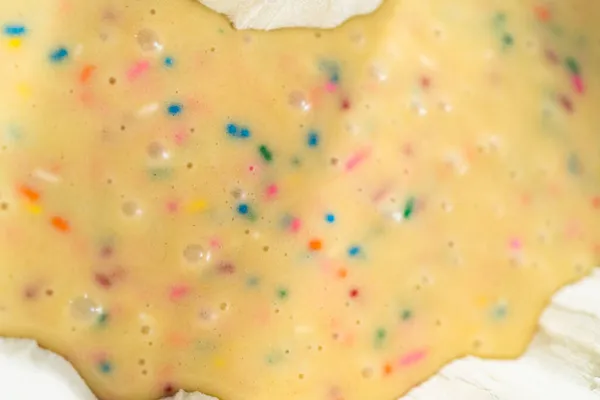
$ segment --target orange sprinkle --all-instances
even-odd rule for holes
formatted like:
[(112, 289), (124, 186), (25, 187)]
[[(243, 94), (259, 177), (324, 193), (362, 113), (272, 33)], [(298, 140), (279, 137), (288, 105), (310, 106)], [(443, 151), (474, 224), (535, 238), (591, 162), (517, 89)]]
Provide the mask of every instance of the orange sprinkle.
[(81, 71), (80, 76), (80, 82), (83, 83), (87, 82), (93, 73), (96, 68), (94, 65), (87, 64), (89, 65), (85, 65)]
[(40, 199), (40, 195), (38, 192), (31, 188), (27, 186), (21, 186), (19, 190), (21, 194), (31, 201), (34, 202), (38, 201)]
[(309, 249), (312, 251), (318, 251), (322, 249), (322, 241), (318, 239), (314, 239), (309, 242)]
[(338, 277), (342, 278), (346, 278), (347, 276), (347, 270), (344, 268), (340, 268), (337, 273)]
[(58, 230), (65, 233), (70, 231), (70, 226), (68, 222), (64, 219), (60, 217), (56, 216), (51, 219), (51, 221), (52, 225)]
[(548, 7), (543, 5), (538, 5), (534, 7), (534, 11), (539, 21), (544, 22), (548, 22), (551, 18), (551, 13)]
[(592, 206), (596, 209), (600, 209), (600, 196), (597, 196), (592, 199)]
[(390, 375), (393, 371), (393, 369), (390, 363), (386, 363), (384, 366), (384, 374), (386, 375)]

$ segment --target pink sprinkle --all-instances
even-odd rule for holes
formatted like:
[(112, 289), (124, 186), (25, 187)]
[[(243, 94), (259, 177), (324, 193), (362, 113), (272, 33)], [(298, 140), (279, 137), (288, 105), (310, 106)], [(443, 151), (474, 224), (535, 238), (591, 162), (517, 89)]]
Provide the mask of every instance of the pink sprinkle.
[(172, 301), (181, 299), (183, 297), (188, 294), (190, 289), (187, 285), (179, 284), (181, 285), (175, 285), (171, 287), (169, 296)]
[(427, 354), (427, 350), (425, 349), (421, 349), (406, 354), (400, 357), (397, 362), (399, 366), (403, 366), (406, 367), (414, 364), (420, 361), (425, 358)]
[(362, 149), (350, 157), (350, 159), (346, 162), (345, 167), (346, 171), (351, 171), (356, 167), (359, 165), (369, 157), (370, 153), (370, 149)]
[(290, 224), (290, 230), (295, 233), (296, 233), (300, 230), (302, 223), (300, 219), (295, 217), (296, 218), (293, 218)]
[(278, 193), (279, 189), (277, 185), (276, 184), (272, 184), (267, 187), (266, 192), (267, 197), (270, 199), (274, 198)]
[(515, 238), (511, 239), (509, 244), (511, 249), (516, 250), (520, 250), (522, 247), (522, 243), (519, 239)]
[(177, 145), (181, 145), (184, 144), (184, 143), (188, 137), (188, 133), (183, 129), (179, 129), (173, 134), (173, 138), (174, 140)]
[(337, 89), (337, 85), (335, 83), (329, 82), (325, 85), (325, 89), (328, 93), (332, 93), (336, 91)]
[(384, 198), (388, 196), (390, 192), (390, 188), (386, 186), (378, 190), (372, 197), (372, 201), (375, 205), (376, 204), (380, 203)]
[(572, 78), (572, 83), (575, 90), (578, 94), (583, 94), (585, 90), (585, 88), (582, 77), (579, 75), (574, 75)]
[(167, 202), (166, 207), (168, 212), (174, 214), (178, 212), (179, 210), (179, 202), (178, 202), (174, 200), (172, 201)]
[(250, 165), (248, 168), (248, 169), (250, 172), (254, 172), (255, 171), (255, 167), (254, 165)]
[(220, 249), (222, 245), (220, 238), (216, 237), (212, 237), (214, 238), (211, 238), (209, 243), (212, 249)]
[(144, 60), (143, 61), (139, 61), (134, 64), (127, 72), (127, 76), (130, 81), (134, 81), (136, 79), (149, 69), (150, 65), (149, 61)]

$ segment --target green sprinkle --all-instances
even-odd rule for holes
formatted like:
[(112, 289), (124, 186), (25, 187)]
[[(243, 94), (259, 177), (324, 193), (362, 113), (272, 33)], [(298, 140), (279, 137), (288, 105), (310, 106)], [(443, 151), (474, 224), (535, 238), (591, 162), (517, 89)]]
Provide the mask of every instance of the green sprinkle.
[(582, 172), (583, 168), (581, 164), (581, 162), (577, 154), (573, 153), (568, 157), (567, 163), (567, 167), (569, 172), (573, 175), (580, 175)]
[(407, 201), (404, 207), (403, 214), (404, 219), (410, 219), (414, 213), (415, 203), (415, 199), (411, 196)]
[(260, 279), (259, 278), (255, 276), (250, 276), (252, 277), (248, 277), (246, 282), (247, 286), (251, 287), (255, 287), (259, 285), (260, 281)]
[(97, 321), (97, 324), (102, 326), (107, 324), (109, 318), (109, 314), (105, 312), (102, 312), (98, 317), (96, 323)]
[(268, 148), (267, 146), (263, 145), (262, 144), (259, 148), (259, 151), (262, 157), (265, 161), (269, 163), (272, 161), (273, 157), (272, 153)]
[(552, 34), (558, 37), (562, 37), (564, 33), (563, 29), (560, 25), (554, 24), (552, 24), (549, 28)]
[(413, 316), (413, 312), (409, 309), (405, 309), (401, 312), (400, 316), (403, 321), (407, 321), (411, 319)]
[(493, 21), (494, 27), (497, 29), (503, 29), (505, 25), (506, 21), (506, 14), (501, 12), (495, 14)]
[(579, 64), (575, 58), (571, 57), (567, 57), (565, 61), (566, 66), (570, 73), (574, 75), (579, 75), (580, 73), (580, 68)]
[(148, 170), (148, 174), (151, 179), (156, 180), (166, 180), (172, 177), (173, 172), (171, 168), (167, 168), (163, 167), (161, 168), (151, 168)]
[(201, 351), (212, 351), (216, 349), (217, 347), (215, 343), (211, 341), (201, 339), (196, 342), (196, 349), (200, 350)]
[(275, 350), (271, 352), (271, 353), (267, 355), (265, 359), (268, 364), (276, 364), (282, 361), (283, 361), (284, 356), (281, 350)]
[(511, 47), (514, 43), (514, 39), (512, 35), (508, 33), (505, 33), (502, 38), (502, 41), (505, 47)]
[(508, 312), (507, 306), (504, 304), (497, 304), (492, 310), (492, 317), (497, 320), (499, 320), (503, 319), (507, 316)]
[(387, 336), (387, 331), (383, 328), (378, 328), (375, 333), (375, 337), (374, 346), (377, 347), (381, 347)]
[(280, 288), (279, 290), (278, 288), (277, 294), (278, 298), (283, 300), (287, 298), (289, 294), (288, 290), (284, 288)]

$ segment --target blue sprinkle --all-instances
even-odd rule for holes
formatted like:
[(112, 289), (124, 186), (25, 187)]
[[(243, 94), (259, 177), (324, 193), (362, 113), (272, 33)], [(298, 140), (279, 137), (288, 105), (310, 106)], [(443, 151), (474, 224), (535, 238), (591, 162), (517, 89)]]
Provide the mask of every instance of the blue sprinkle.
[(171, 57), (165, 57), (164, 61), (164, 65), (167, 67), (173, 67), (175, 62), (173, 58)]
[(350, 257), (354, 257), (358, 256), (361, 252), (361, 248), (358, 246), (353, 246), (349, 248), (348, 253)]
[(329, 213), (325, 215), (325, 220), (329, 223), (334, 223), (335, 221), (335, 215), (331, 213)]
[(99, 368), (101, 372), (107, 374), (111, 372), (112, 370), (112, 365), (107, 361), (103, 361), (99, 364)]
[(226, 130), (227, 134), (233, 137), (239, 138), (246, 139), (251, 137), (251, 133), (248, 127), (239, 127), (235, 124), (231, 123), (226, 125)]
[(255, 276), (252, 276), (248, 278), (246, 282), (248, 286), (253, 287), (257, 287), (260, 282), (259, 278)]
[(309, 147), (317, 147), (319, 144), (319, 137), (318, 133), (313, 131), (309, 133), (307, 143)]
[(23, 25), (17, 24), (13, 24), (15, 25), (5, 25), (3, 29), (4, 34), (7, 36), (21, 36), (26, 34), (27, 30), (25, 26)]
[(575, 175), (579, 175), (581, 174), (583, 169), (582, 166), (581, 162), (577, 154), (573, 153), (569, 156), (567, 163), (568, 170), (571, 174)]
[(325, 71), (329, 76), (329, 80), (331, 83), (338, 84), (340, 81), (340, 68), (338, 64), (334, 61), (325, 61), (321, 63), (321, 69)]
[(170, 115), (175, 116), (180, 115), (183, 109), (183, 105), (179, 103), (173, 103), (168, 106), (167, 110)]
[(67, 49), (63, 47), (59, 47), (51, 52), (50, 55), (50, 60), (53, 62), (60, 62), (64, 60), (68, 57), (69, 53)]
[(246, 204), (240, 204), (237, 209), (240, 214), (244, 215), (248, 214), (249, 210), (249, 206)]
[(226, 130), (228, 134), (233, 135), (237, 134), (238, 130), (237, 126), (234, 124), (229, 124), (226, 126)]
[(240, 137), (245, 138), (249, 138), (250, 136), (250, 132), (248, 128), (243, 127), (240, 131)]

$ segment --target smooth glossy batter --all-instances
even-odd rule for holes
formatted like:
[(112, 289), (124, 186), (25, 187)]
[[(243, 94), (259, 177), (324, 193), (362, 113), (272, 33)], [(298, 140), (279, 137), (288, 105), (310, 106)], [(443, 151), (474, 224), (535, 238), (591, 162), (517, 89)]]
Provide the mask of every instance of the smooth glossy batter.
[(468, 353), (486, 357), (514, 357), (521, 353), (533, 334), (539, 314), (555, 289), (582, 276), (600, 262), (600, 5), (594, 1), (388, 0), (381, 10), (331, 31), (293, 30), (266, 32), (235, 32), (224, 18), (189, 0), (25, 0), (0, 4), (0, 335), (34, 338), (71, 360), (101, 400), (155, 399), (181, 388), (203, 391), (226, 400), (393, 400), (452, 360)]

